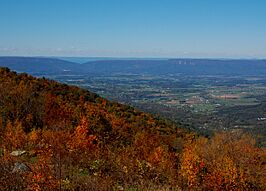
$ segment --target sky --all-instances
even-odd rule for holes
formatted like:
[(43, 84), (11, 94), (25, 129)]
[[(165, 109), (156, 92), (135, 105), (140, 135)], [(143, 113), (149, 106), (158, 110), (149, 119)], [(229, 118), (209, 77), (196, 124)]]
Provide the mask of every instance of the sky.
[(95, 57), (119, 57), (162, 58), (190, 57), (195, 58), (266, 58), (266, 0), (0, 0), (0, 56), (72, 56)]

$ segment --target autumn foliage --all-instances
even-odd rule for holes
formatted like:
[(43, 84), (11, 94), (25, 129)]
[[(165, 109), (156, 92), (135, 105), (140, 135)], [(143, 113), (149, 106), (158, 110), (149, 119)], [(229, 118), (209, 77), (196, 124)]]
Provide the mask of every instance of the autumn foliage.
[[(152, 116), (138, 111), (131, 107), (105, 100), (97, 95), (76, 87), (72, 87), (42, 78), (38, 79), (25, 74), (18, 75), (6, 69), (0, 69), (0, 190), (153, 190), (266, 190), (266, 149), (256, 147), (255, 141), (248, 135), (241, 132), (225, 132), (217, 133), (209, 139), (187, 132), (169, 122), (156, 119)], [(12, 155), (13, 151), (23, 151), (22, 155)], [(15, 167), (20, 165), (20, 169)]]
[(200, 187), (206, 190), (264, 190), (265, 186), (266, 166), (265, 167), (266, 156), (265, 149), (256, 148), (254, 140), (248, 135), (238, 132), (229, 133), (218, 133), (210, 140), (204, 138), (200, 138), (186, 146), (183, 151), (181, 159), (181, 167), (180, 174), (183, 178), (183, 180), (187, 186), (193, 190)]

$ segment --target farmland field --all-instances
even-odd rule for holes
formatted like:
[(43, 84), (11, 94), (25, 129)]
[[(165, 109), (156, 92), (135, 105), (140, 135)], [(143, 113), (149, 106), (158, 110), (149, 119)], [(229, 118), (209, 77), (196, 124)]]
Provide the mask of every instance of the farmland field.
[[(129, 104), (138, 108), (170, 119), (174, 121), (179, 122), (194, 130), (206, 134), (212, 133), (212, 130), (240, 129), (244, 129), (255, 135), (261, 134), (265, 135), (265, 127), (266, 121), (262, 120), (266, 115), (264, 108), (266, 97), (266, 78), (262, 76), (258, 77), (250, 76), (229, 76), (201, 75), (197, 76), (181, 75), (143, 75), (121, 74), (112, 74), (110, 75), (87, 75), (67, 76), (63, 75), (49, 76), (52, 78), (65, 83), (82, 87), (97, 93), (106, 98), (124, 103)], [(260, 144), (265, 145), (265, 136), (260, 137)]]

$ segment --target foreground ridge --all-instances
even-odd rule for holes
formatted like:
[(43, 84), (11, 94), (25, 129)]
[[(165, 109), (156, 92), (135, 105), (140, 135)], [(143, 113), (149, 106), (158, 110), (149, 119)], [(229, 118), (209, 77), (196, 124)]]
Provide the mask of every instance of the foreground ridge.
[(6, 68), (0, 68), (0, 177), (0, 190), (137, 190), (180, 190), (184, 189), (195, 190), (266, 190), (266, 149), (256, 147), (253, 138), (241, 132), (223, 133), (217, 133), (210, 139), (198, 136), (193, 133), (189, 133), (169, 122), (157, 119), (149, 114), (141, 112), (129, 106), (106, 100), (95, 94), (82, 89), (42, 78), (35, 78), (27, 74), (17, 74)]

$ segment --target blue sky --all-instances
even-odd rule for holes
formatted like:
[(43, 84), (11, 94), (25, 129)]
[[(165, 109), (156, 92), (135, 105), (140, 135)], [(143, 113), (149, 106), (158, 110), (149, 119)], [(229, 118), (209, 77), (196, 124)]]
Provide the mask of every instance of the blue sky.
[(0, 0), (0, 55), (47, 56), (70, 56), (125, 57), (183, 57), (236, 58), (266, 58), (266, 0), (260, 0)]

